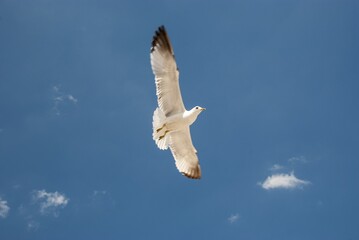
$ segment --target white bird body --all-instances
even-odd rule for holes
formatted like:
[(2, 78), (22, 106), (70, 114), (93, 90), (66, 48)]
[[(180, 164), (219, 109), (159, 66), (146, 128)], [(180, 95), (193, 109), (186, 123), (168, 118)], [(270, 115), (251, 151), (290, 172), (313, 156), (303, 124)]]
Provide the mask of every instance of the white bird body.
[(195, 179), (201, 178), (201, 171), (197, 155), (197, 151), (194, 147), (192, 143), (189, 126), (193, 124), (199, 115), (205, 108), (197, 106), (188, 111), (185, 108), (182, 98), (179, 85), (179, 74), (174, 56), (173, 50), (165, 28), (162, 25), (156, 32), (152, 42), (151, 53), (151, 64), (153, 72), (155, 76), (156, 90), (158, 105), (153, 115), (153, 138), (160, 149), (164, 150), (169, 147), (175, 159), (176, 166), (181, 173), (187, 177)]
[(191, 111), (186, 111), (182, 113), (178, 113), (174, 115), (170, 116), (166, 118), (166, 127), (171, 131), (180, 130), (193, 124), (197, 118), (200, 112), (193, 109), (189, 110)]

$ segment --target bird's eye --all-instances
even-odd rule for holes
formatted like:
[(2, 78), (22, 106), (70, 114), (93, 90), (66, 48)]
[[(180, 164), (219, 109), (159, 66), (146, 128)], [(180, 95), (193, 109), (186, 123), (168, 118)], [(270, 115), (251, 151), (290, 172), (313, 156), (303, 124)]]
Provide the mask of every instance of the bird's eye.
[(198, 107), (195, 108), (198, 109)]

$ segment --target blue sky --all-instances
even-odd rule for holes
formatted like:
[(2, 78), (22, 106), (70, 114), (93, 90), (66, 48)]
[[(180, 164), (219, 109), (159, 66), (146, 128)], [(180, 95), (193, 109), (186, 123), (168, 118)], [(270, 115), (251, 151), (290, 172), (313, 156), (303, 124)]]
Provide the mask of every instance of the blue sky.
[[(28, 1), (0, 0), (0, 239), (285, 239), (359, 239), (359, 205), (358, 170), (359, 164), (359, 1), (198, 1)], [(186, 179), (177, 172), (170, 151), (159, 151), (152, 139), (152, 114), (156, 106), (155, 86), (149, 59), (150, 45), (154, 31), (162, 23), (166, 26), (172, 42), (180, 72), (180, 82), (185, 105), (189, 108), (198, 105), (208, 108), (191, 128), (193, 142), (198, 151), (203, 175), (200, 181)]]

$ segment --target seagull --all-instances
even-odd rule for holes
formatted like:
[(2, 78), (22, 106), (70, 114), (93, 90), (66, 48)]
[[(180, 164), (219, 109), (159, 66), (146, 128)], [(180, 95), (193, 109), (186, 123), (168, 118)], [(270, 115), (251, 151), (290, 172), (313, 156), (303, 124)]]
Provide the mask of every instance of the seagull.
[(181, 174), (192, 179), (201, 179), (201, 170), (196, 150), (192, 143), (190, 131), (190, 125), (194, 123), (198, 116), (205, 109), (197, 105), (188, 111), (185, 107), (182, 98), (179, 83), (179, 73), (175, 59), (173, 49), (169, 38), (164, 26), (160, 26), (154, 35), (150, 52), (152, 70), (155, 76), (156, 91), (158, 106), (154, 112), (153, 117), (153, 139), (160, 150), (165, 150), (169, 147), (175, 160), (176, 167)]

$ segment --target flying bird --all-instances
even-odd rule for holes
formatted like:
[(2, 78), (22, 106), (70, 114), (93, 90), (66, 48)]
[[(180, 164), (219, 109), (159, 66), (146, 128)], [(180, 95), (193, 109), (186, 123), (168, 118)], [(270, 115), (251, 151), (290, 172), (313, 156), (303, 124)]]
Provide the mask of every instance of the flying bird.
[(188, 111), (185, 107), (182, 98), (179, 83), (179, 73), (175, 59), (173, 49), (169, 38), (164, 26), (160, 26), (154, 35), (152, 42), (150, 57), (151, 61), (152, 70), (155, 76), (156, 91), (158, 106), (154, 112), (153, 117), (153, 139), (156, 143), (159, 149), (164, 150), (169, 147), (175, 160), (176, 166), (180, 173), (188, 178), (197, 179), (201, 179), (201, 170), (196, 150), (192, 143), (190, 131), (190, 125), (194, 123), (198, 116), (205, 108), (197, 106)]

